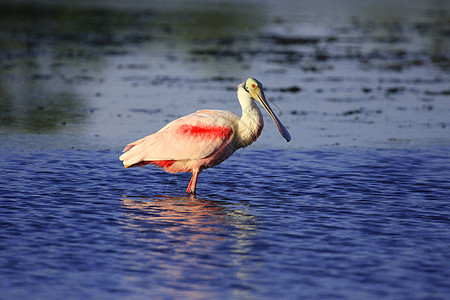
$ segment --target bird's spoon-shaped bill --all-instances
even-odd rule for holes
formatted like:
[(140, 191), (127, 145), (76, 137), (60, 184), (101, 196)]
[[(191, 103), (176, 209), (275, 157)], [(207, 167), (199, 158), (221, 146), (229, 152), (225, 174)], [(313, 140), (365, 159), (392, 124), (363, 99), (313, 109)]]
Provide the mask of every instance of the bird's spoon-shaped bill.
[(261, 103), (261, 104), (266, 110), (270, 115), (276, 124), (280, 133), (286, 140), (288, 143), (291, 139), (291, 137), (288, 131), (285, 127), (277, 117), (269, 105), (265, 97), (265, 95), (261, 88), (256, 94), (257, 101)]

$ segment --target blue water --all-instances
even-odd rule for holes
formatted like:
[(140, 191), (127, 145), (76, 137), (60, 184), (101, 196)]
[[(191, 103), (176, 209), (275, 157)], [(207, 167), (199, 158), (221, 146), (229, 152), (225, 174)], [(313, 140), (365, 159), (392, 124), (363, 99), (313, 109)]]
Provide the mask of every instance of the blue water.
[[(0, 299), (363, 299), (448, 299), (450, 294), (450, 190), (450, 96), (448, 20), (450, 1), (341, 1), (166, 1), (109, 1), (2, 0), (0, 12)], [(235, 87), (250, 76), (263, 82), (270, 104), (292, 135), (292, 142), (285, 143), (268, 114), (264, 112), (265, 127), (259, 140), (247, 149), (240, 150), (222, 164), (200, 174), (197, 199), (184, 195), (190, 174), (168, 174), (154, 167), (124, 169), (118, 158), (124, 145), (160, 129), (174, 119), (201, 109), (225, 109), (240, 114)]]
[(176, 298), (207, 299), (331, 298), (338, 299), (447, 299), (450, 293), (449, 210), (450, 189), (449, 146), (425, 147), (414, 149), (372, 149), (264, 150), (243, 149), (221, 165), (200, 174), (197, 198), (186, 197), (183, 193), (189, 181), (189, 174), (171, 175), (153, 167), (123, 169), (115, 151), (37, 150), (17, 150), (0, 155), (0, 299), (165, 299)]

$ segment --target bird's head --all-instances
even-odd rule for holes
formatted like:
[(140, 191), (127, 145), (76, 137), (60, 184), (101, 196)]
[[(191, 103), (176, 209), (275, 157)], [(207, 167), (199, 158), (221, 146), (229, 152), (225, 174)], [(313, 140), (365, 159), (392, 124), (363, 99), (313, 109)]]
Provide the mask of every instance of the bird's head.
[(278, 128), (281, 135), (289, 142), (291, 138), (288, 131), (274, 113), (267, 101), (264, 93), (262, 84), (254, 78), (248, 78), (242, 85), (245, 90), (252, 98), (260, 103), (266, 110), (275, 122)]
[(254, 78), (248, 78), (244, 85), (244, 89), (250, 94), (253, 99), (258, 100), (258, 94), (260, 94), (264, 95), (263, 88), (262, 84), (257, 80)]

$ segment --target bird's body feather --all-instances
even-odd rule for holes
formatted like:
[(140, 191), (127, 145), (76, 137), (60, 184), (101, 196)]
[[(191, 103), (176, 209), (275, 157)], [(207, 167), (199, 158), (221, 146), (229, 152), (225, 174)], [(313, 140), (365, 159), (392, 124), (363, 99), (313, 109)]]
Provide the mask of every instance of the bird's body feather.
[(120, 158), (126, 167), (139, 166), (152, 163), (161, 167), (167, 171), (173, 173), (190, 171), (194, 168), (202, 169), (213, 166), (221, 162), (232, 154), (237, 149), (232, 146), (238, 123), (239, 117), (231, 112), (220, 110), (202, 110), (173, 121), (157, 132), (127, 145), (123, 153)]

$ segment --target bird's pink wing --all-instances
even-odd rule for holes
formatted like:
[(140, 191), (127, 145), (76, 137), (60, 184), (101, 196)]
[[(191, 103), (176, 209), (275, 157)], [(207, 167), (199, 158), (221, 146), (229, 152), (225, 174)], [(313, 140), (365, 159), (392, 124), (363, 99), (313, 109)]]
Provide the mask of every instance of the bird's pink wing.
[(178, 119), (168, 124), (157, 132), (127, 145), (120, 159), (124, 161), (124, 166), (130, 166), (143, 161), (185, 160), (192, 159), (199, 159), (204, 158), (214, 153), (215, 151), (231, 141), (235, 131), (234, 122), (238, 117), (231, 113), (223, 111), (215, 111), (203, 110)]

